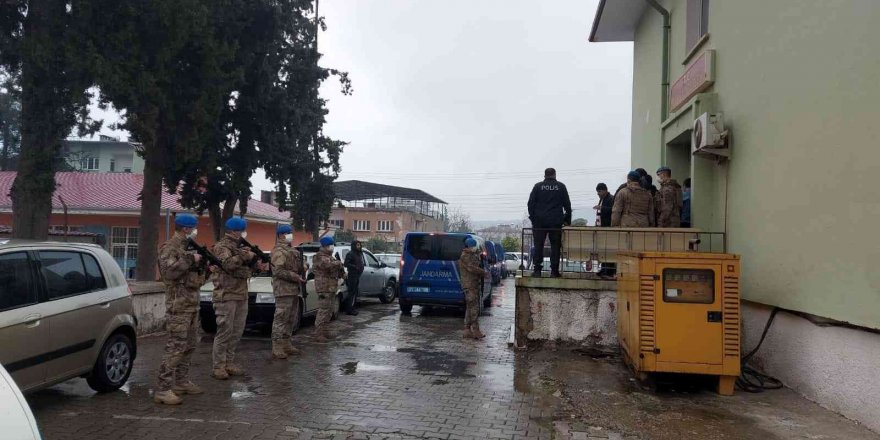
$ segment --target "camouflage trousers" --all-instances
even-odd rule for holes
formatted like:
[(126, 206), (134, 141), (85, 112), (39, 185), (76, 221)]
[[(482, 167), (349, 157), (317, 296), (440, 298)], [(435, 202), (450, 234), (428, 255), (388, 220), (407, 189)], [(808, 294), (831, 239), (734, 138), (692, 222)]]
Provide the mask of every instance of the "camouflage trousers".
[(172, 313), (167, 316), (166, 325), (168, 336), (162, 363), (159, 369), (158, 382), (159, 391), (169, 391), (176, 383), (186, 382), (189, 369), (191, 354), (194, 352), (198, 336), (198, 312), (188, 312), (186, 313)]
[(248, 310), (248, 305), (247, 300), (229, 300), (225, 301), (214, 302), (214, 307), (217, 325), (217, 332), (214, 339), (213, 352), (213, 369), (223, 368), (234, 362), (235, 354), (238, 344), (242, 336), (245, 327)]
[(330, 323), (337, 299), (335, 294), (330, 292), (322, 293), (318, 292), (318, 310), (315, 325), (317, 332), (321, 332), (326, 325)]
[(465, 288), (464, 289), (466, 304), (466, 309), (464, 321), (464, 325), (467, 327), (477, 323), (480, 310), (480, 303), (479, 289)]
[(272, 342), (289, 340), (291, 336), (294, 322), (299, 319), (300, 311), (300, 302), (298, 296), (285, 296), (281, 297), (276, 297), (275, 310), (272, 327), (272, 337)]

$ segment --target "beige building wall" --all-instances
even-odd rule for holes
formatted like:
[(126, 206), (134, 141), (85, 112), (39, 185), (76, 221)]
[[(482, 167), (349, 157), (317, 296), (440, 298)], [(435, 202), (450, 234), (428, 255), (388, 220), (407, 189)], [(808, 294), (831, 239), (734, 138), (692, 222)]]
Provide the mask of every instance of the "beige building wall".
[[(880, 257), (880, 241), (876, 228), (880, 214), (880, 140), (877, 105), (880, 101), (880, 26), (880, 3), (869, 0), (777, 2), (743, 0), (710, 2), (708, 38), (695, 55), (708, 49), (716, 50), (716, 83), (665, 122), (660, 121), (661, 16), (648, 8), (636, 32), (633, 93), (632, 164), (652, 171), (662, 164), (672, 165), (676, 179), (693, 178), (694, 226), (714, 230), (727, 230), (729, 251), (743, 255), (743, 298), (873, 328), (880, 328), (880, 271), (873, 268)], [(704, 111), (721, 112), (732, 135), (732, 160), (723, 164), (689, 156), (689, 130), (694, 118)], [(686, 69), (685, 27), (686, 0), (660, 1), (672, 12), (671, 61), (670, 83), (675, 81)]]
[[(401, 244), (408, 232), (438, 232), (443, 231), (444, 225), (441, 220), (404, 210), (387, 210), (372, 208), (340, 208), (336, 207), (331, 210), (330, 220), (343, 220), (343, 230), (352, 230), (358, 240), (367, 240), (373, 237), (381, 237), (390, 242)], [(378, 231), (379, 221), (392, 221), (392, 232)], [(354, 230), (355, 221), (369, 221), (369, 230)]]

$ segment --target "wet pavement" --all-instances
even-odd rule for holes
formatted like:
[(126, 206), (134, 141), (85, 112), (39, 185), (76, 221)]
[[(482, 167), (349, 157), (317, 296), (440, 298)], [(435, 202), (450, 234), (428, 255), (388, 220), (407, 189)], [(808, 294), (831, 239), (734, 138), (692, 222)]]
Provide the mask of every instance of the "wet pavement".
[(46, 439), (285, 439), (289, 438), (390, 439), (430, 438), (449, 439), (491, 438), (506, 439), (677, 439), (681, 438), (772, 439), (880, 439), (877, 435), (786, 390), (755, 395), (740, 393), (733, 397), (716, 396), (708, 387), (691, 387), (689, 383), (671, 383), (656, 390), (635, 382), (618, 357), (583, 356), (566, 347), (546, 346), (517, 354), (506, 345), (513, 320), (514, 280), (507, 280), (493, 295), (493, 306), (480, 321), (487, 338), (479, 342), (461, 340), (462, 313), (450, 310), (414, 310), (412, 316), (402, 316), (396, 306), (367, 299), (358, 317), (343, 316), (333, 324), (340, 336), (330, 344), (312, 343), (313, 326), (305, 326), (293, 339), (305, 353), (287, 360), (270, 360), (270, 341), (264, 333), (248, 332), (239, 347), (239, 358), (248, 375), (221, 382), (209, 378), (211, 337), (205, 336), (194, 356), (190, 379), (206, 389), (204, 395), (188, 396), (180, 407), (159, 406), (151, 400), (164, 339), (160, 337), (140, 338), (135, 369), (128, 384), (119, 392), (96, 396), (82, 380), (74, 380), (27, 396)]

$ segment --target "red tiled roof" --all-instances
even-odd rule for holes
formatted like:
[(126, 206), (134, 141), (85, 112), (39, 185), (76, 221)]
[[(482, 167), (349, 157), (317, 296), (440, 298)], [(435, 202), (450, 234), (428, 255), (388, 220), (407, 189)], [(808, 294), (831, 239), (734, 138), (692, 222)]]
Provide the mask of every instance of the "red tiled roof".
[[(57, 189), (53, 198), (53, 211), (63, 209), (58, 196), (62, 197), (71, 212), (82, 211), (116, 211), (139, 212), (141, 204), (137, 198), (143, 186), (143, 174), (127, 173), (108, 173), (62, 172), (56, 174)], [(260, 201), (251, 199), (248, 203), (248, 213), (246, 217), (277, 221), (284, 221), (290, 218), (289, 212), (279, 212), (278, 208)], [(16, 176), (16, 172), (0, 172), (0, 211), (11, 211), (12, 203), (9, 195), (11, 187)], [(179, 204), (177, 196), (162, 191), (161, 210), (170, 209), (175, 212), (188, 211)]]

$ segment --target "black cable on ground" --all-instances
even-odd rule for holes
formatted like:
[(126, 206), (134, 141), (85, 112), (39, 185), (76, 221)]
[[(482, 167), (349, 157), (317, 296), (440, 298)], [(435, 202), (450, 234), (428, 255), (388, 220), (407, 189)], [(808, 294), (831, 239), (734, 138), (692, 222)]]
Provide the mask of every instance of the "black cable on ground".
[(764, 374), (749, 366), (748, 362), (760, 348), (774, 320), (776, 315), (781, 310), (775, 307), (772, 311), (757, 345), (754, 349), (741, 358), (741, 375), (736, 382), (736, 386), (741, 390), (752, 393), (759, 393), (767, 390), (782, 389), (784, 384), (779, 380), (771, 376)]

